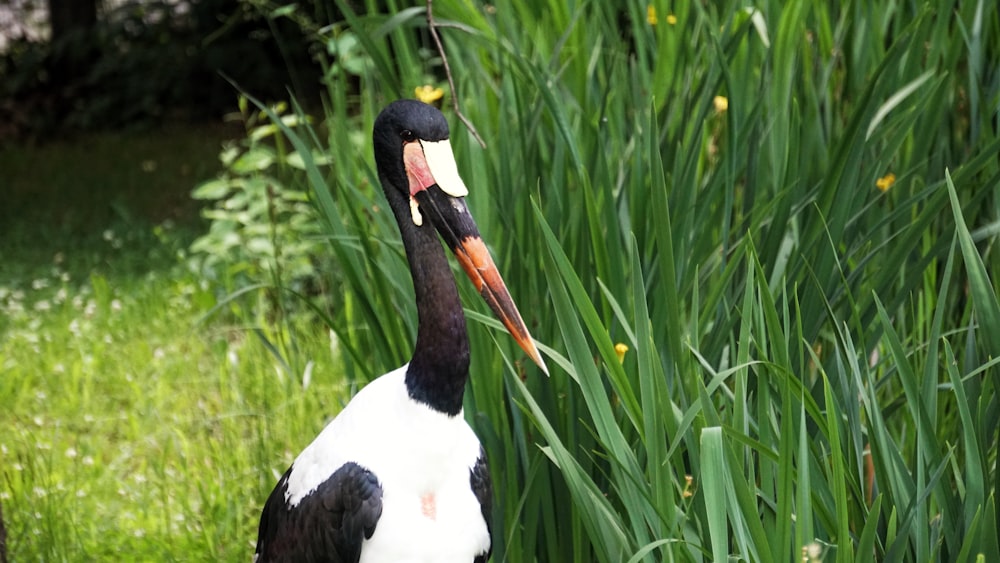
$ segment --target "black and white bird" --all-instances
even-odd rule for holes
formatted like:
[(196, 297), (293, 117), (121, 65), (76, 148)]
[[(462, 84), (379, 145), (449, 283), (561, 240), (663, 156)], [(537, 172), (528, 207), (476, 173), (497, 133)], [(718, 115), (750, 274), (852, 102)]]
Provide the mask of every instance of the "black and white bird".
[(417, 342), (410, 362), (366, 385), (293, 462), (267, 500), (262, 513), (255, 556), (255, 563), (286, 561), (444, 563), (485, 563), (491, 552), (492, 489), (483, 448), (463, 417), (463, 394), (469, 374), (469, 346), (465, 320), (457, 288), (438, 235), (452, 251), (486, 302), (527, 354), (545, 371), (545, 366), (479, 234), (463, 198), (469, 193), (461, 178), (449, 142), (449, 125), (438, 109), (414, 100), (399, 100), (384, 108), (374, 124), (374, 155), (385, 195), (398, 223), (413, 279), (418, 315)]

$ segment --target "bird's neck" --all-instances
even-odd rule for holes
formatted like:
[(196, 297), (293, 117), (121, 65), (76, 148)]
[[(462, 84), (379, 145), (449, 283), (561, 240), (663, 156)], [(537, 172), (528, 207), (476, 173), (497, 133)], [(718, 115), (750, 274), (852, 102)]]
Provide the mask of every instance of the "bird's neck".
[(426, 219), (421, 227), (414, 225), (407, 205), (406, 211), (396, 212), (413, 280), (418, 314), (418, 330), (415, 348), (405, 379), (410, 397), (448, 415), (458, 415), (461, 411), (465, 386), (469, 371), (469, 346), (465, 318), (455, 281), (441, 243), (430, 221)]

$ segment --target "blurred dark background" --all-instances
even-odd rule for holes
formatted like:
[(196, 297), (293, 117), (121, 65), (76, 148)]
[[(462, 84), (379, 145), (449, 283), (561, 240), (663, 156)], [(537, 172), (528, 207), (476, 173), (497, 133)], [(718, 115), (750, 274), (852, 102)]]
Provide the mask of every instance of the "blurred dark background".
[(336, 15), (332, 0), (308, 0), (281, 4), (262, 0), (0, 0), (0, 143), (49, 140), (85, 131), (115, 130), (155, 126), (164, 122), (218, 120), (221, 115), (234, 109), (237, 92), (230, 80), (243, 90), (264, 100), (288, 99), (290, 88), (303, 103), (318, 101), (320, 66), (302, 26), (294, 22), (296, 13), (313, 22), (335, 21)]

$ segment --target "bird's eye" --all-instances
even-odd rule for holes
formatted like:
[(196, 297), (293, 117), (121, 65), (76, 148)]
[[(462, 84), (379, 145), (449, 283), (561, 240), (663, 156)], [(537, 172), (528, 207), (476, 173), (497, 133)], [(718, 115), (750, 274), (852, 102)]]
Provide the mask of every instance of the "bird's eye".
[(403, 130), (400, 135), (404, 142), (412, 142), (416, 140), (416, 135), (412, 131), (408, 130)]

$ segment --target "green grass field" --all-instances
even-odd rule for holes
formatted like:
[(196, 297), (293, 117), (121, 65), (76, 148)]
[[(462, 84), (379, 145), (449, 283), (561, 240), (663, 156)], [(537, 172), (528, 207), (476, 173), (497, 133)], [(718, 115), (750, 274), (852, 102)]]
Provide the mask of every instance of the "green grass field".
[[(1000, 16), (986, 1), (940, 5), (791, 3), (706, 5), (503, 0), (487, 5), (438, 0), (434, 5), (463, 109), (489, 146), (484, 151), (453, 115), (438, 55), (422, 47), (423, 7), (357, 13), (338, 0), (345, 21), (315, 30), (330, 59), (327, 106), (310, 124), (277, 111), (248, 126), (248, 139), (230, 149), (223, 179), (199, 190), (215, 221), (203, 247), (232, 259), (205, 270), (188, 246), (206, 225), (182, 220), (195, 207), (181, 196), (219, 171), (220, 138), (196, 132), (134, 138), (109, 136), (87, 144), (0, 153), (0, 171), (22, 205), (4, 215), (0, 291), (0, 491), (12, 560), (248, 560), (260, 508), (279, 474), (359, 385), (407, 360), (416, 320), (397, 232), (377, 186), (368, 133), (381, 106), (426, 84), (444, 87), (453, 144), (479, 226), (553, 373), (544, 378), (488, 316), (469, 284), (459, 283), (469, 313), (474, 371), (464, 410), (488, 450), (496, 489), (494, 562), (689, 561), (1000, 561), (997, 507), (1000, 352), (997, 239), (1000, 234)], [(316, 215), (304, 218), (295, 201), (311, 200)], [(224, 246), (231, 235), (258, 243)], [(170, 186), (137, 193), (156, 179)], [(293, 247), (296, 232), (313, 244)]]
[(30, 149), (7, 148), (0, 155), (0, 169), (8, 172), (10, 212), (4, 219), (3, 272), (0, 289), (2, 433), (0, 440), (1, 497), (8, 534), (10, 560), (245, 560), (251, 555), (262, 492), (277, 478), (264, 468), (290, 463), (299, 437), (312, 433), (348, 394), (342, 377), (331, 364), (334, 356), (328, 332), (316, 323), (294, 328), (303, 334), (295, 342), (313, 359), (317, 376), (308, 391), (276, 370), (274, 358), (247, 323), (213, 312), (223, 291), (202, 278), (189, 259), (188, 245), (205, 228), (189, 195), (194, 185), (222, 170), (217, 156), (232, 129), (195, 127), (146, 133), (100, 134)]

